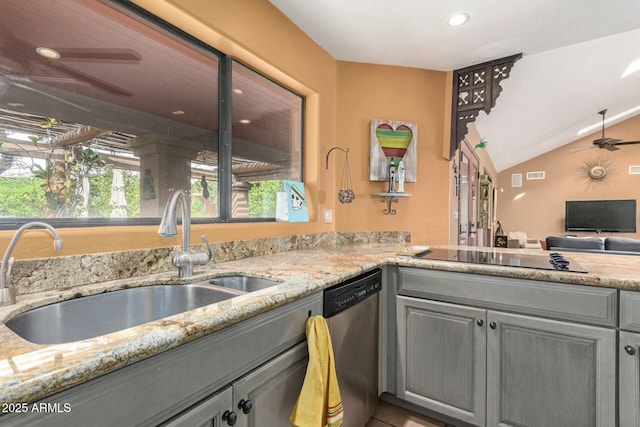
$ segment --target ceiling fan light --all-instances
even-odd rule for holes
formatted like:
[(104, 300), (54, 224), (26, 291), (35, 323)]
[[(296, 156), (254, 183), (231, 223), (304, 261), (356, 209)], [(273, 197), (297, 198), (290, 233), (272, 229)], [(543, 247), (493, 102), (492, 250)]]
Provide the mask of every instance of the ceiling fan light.
[(45, 47), (36, 47), (36, 52), (40, 55), (48, 59), (59, 59), (61, 58), (61, 54), (55, 50), (51, 48)]
[(640, 70), (640, 59), (638, 59), (629, 64), (629, 65), (623, 73), (620, 78), (624, 78)]
[(460, 13), (452, 16), (448, 19), (448, 25), (451, 26), (458, 26), (462, 25), (468, 21), (469, 19), (469, 15), (464, 13)]

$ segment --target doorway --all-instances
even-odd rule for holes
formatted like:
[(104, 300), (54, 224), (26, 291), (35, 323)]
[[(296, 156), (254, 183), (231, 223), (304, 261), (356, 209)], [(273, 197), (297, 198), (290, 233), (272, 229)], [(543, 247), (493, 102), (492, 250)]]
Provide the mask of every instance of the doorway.
[(463, 246), (478, 246), (478, 237), (477, 233), (478, 217), (479, 172), (479, 160), (465, 139), (460, 146), (459, 157), (459, 179), (458, 206), (458, 240), (457, 244)]

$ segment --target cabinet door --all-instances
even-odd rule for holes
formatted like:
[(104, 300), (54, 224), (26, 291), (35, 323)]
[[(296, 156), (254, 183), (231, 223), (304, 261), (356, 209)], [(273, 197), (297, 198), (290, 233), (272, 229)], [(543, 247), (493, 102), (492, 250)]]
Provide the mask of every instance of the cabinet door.
[(233, 407), (238, 415), (237, 427), (268, 427), (290, 426), (289, 418), (302, 387), (308, 361), (307, 341), (299, 344), (253, 371), (239, 380), (233, 383), (234, 396)]
[(620, 331), (619, 340), (619, 427), (640, 427), (640, 334)]
[(615, 425), (615, 373), (616, 331), (603, 328), (508, 314), (489, 311), (487, 317), (489, 324), (487, 343), (487, 422), (488, 426), (549, 427), (609, 427)]
[(212, 396), (199, 403), (179, 414), (167, 422), (160, 425), (163, 427), (219, 427), (228, 425), (227, 422), (222, 420), (223, 414), (232, 412), (232, 391), (230, 386), (223, 391)]
[(485, 310), (400, 296), (397, 299), (398, 354), (397, 363), (397, 397), (438, 412), (475, 425), (484, 425), (485, 418), (486, 350), (486, 337)]

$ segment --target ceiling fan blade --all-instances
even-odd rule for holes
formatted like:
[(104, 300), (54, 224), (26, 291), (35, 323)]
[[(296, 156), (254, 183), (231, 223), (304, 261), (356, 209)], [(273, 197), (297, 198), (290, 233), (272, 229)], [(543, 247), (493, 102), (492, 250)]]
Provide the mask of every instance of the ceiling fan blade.
[(39, 94), (50, 98), (60, 102), (71, 106), (85, 111), (90, 112), (91, 110), (79, 105), (54, 95), (38, 89), (32, 87), (28, 85), (28, 79), (19, 79), (23, 82), (18, 81), (14, 81), (14, 79), (10, 79), (3, 75), (1, 80), (0, 78), (0, 83), (7, 83), (15, 87)]
[(608, 144), (600, 148), (604, 148), (609, 151), (616, 151), (620, 149), (616, 146), (612, 144)]
[(574, 153), (587, 150), (593, 149), (596, 148), (600, 148), (598, 147), (594, 145), (595, 146), (587, 146), (579, 148), (576, 149), (569, 152), (570, 153)]
[(139, 63), (142, 57), (139, 53), (132, 49), (119, 48), (52, 48), (61, 54), (61, 60), (70, 61), (97, 62), (124, 63)]
[(614, 143), (614, 145), (625, 145), (640, 144), (640, 140), (638, 141), (622, 141)]
[(133, 93), (112, 84), (104, 81), (97, 78), (76, 70), (58, 62), (51, 61), (47, 64), (51, 67), (71, 76), (88, 83), (95, 87), (99, 88), (113, 94), (123, 96), (127, 96), (129, 97), (134, 95)]
[(621, 141), (620, 139), (610, 138), (600, 138), (593, 141), (594, 144), (599, 145), (609, 144), (616, 143)]

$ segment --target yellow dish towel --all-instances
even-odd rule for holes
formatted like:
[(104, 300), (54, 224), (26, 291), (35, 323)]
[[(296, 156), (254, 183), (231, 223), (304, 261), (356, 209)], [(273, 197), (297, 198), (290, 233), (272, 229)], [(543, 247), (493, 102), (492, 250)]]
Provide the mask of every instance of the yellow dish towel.
[(332, 345), (326, 321), (322, 316), (313, 316), (308, 319), (306, 325), (306, 332), (308, 344), (309, 361), (302, 389), (290, 418), (290, 422), (296, 427), (341, 427), (343, 419), (343, 411), (342, 402), (335, 370), (334, 358)]

